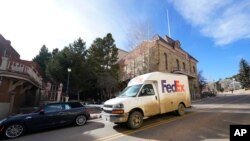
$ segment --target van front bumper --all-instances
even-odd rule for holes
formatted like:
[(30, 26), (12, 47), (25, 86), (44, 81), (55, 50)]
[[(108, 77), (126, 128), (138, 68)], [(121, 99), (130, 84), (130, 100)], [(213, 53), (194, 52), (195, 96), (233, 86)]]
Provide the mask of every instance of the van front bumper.
[(111, 122), (117, 122), (118, 123), (127, 122), (128, 118), (128, 113), (122, 114), (111, 114), (103, 112), (101, 114), (103, 120)]

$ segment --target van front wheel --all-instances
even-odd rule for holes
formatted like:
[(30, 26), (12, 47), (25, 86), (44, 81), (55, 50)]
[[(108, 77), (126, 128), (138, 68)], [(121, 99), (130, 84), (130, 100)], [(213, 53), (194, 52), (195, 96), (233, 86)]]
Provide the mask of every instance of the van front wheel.
[(127, 121), (127, 126), (131, 129), (135, 129), (140, 128), (143, 122), (143, 117), (142, 113), (138, 111), (136, 111), (132, 112), (129, 116), (128, 123)]
[(176, 112), (177, 112), (178, 115), (181, 116), (185, 114), (185, 106), (181, 103), (180, 103)]

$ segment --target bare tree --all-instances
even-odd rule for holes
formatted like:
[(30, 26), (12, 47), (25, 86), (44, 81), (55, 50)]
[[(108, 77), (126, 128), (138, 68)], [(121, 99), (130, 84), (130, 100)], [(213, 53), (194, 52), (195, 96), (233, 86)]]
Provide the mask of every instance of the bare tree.
[(134, 49), (140, 44), (144, 41), (149, 40), (153, 35), (152, 25), (150, 21), (148, 20), (147, 20), (140, 22), (136, 22), (132, 23), (128, 29), (127, 37), (128, 39), (128, 45), (127, 49), (130, 51)]
[(103, 74), (98, 77), (97, 83), (97, 87), (100, 88), (103, 94), (104, 95), (110, 99), (113, 95), (114, 97), (114, 92), (118, 90), (117, 89), (118, 82), (114, 77), (107, 73), (105, 73)]
[(203, 89), (204, 89), (207, 84), (207, 82), (205, 78), (204, 78), (202, 74), (204, 72), (200, 70), (198, 73), (198, 80), (200, 93), (201, 93)]

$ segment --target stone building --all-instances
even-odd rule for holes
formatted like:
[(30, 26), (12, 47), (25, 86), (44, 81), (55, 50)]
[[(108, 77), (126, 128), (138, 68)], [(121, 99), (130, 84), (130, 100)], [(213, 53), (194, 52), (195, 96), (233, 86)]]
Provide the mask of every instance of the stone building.
[(11, 41), (7, 40), (0, 34), (0, 119), (10, 114), (17, 113), (19, 112), (21, 106), (32, 106), (39, 102), (39, 98), (40, 92), (42, 85), (42, 78), (40, 74), (38, 65), (32, 61), (20, 60), (20, 56), (16, 50), (11, 46)]
[(118, 62), (127, 55), (130, 53), (128, 52), (118, 48), (118, 58), (117, 62)]
[(200, 98), (198, 83), (197, 70), (197, 65), (198, 61), (188, 53), (182, 49), (180, 42), (178, 40), (174, 40), (166, 36), (163, 38), (157, 35), (150, 40), (145, 41), (138, 45), (134, 50), (129, 53), (119, 61), (120, 71), (120, 79), (124, 81), (129, 80), (134, 77), (146, 73), (156, 71), (187, 75), (188, 77), (190, 87), (190, 91), (192, 99)]

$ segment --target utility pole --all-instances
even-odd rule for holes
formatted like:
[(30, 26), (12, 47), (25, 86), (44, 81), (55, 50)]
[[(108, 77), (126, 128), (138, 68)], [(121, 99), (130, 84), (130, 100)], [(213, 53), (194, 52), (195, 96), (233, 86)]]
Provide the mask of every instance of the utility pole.
[(149, 23), (147, 26), (147, 39), (148, 37), (147, 41), (148, 55), (148, 74), (149, 72), (150, 68), (149, 70), (150, 66), (149, 61), (150, 57), (149, 46)]
[(170, 24), (169, 20), (169, 16), (168, 9), (167, 10), (167, 17), (168, 29), (168, 34), (171, 39), (171, 37)]
[(67, 69), (68, 73), (67, 83), (66, 96), (66, 100), (64, 101), (68, 102), (69, 97), (68, 93), (69, 89), (68, 91), (69, 87), (69, 80), (70, 76), (71, 68), (69, 68)]

